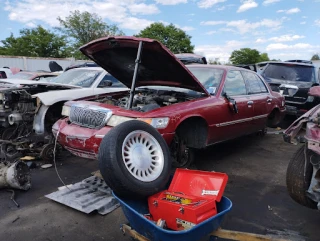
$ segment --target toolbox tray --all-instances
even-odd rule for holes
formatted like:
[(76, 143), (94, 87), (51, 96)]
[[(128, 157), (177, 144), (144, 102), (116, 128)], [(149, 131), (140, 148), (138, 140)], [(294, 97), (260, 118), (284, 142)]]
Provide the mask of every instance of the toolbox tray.
[(208, 235), (219, 228), (225, 214), (231, 210), (232, 206), (232, 202), (228, 198), (223, 196), (220, 202), (217, 203), (217, 208), (218, 214), (208, 219), (188, 230), (179, 231), (175, 231), (163, 229), (157, 226), (154, 223), (143, 216), (144, 214), (148, 214), (149, 212), (147, 199), (143, 200), (139, 200), (123, 199), (117, 196), (113, 193), (114, 197), (118, 200), (123, 211), (132, 228), (140, 234), (153, 241), (174, 241), (178, 240), (191, 241), (199, 240)]

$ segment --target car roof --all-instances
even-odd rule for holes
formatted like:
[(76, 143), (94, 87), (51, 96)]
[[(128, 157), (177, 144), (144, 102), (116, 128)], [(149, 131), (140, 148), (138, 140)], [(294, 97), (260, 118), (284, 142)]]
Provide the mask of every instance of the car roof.
[(242, 70), (254, 72), (255, 71), (252, 71), (248, 69), (241, 68), (229, 65), (210, 65), (196, 64), (192, 64), (194, 65), (189, 65), (186, 67), (191, 68), (216, 68), (223, 69), (227, 71), (228, 70)]
[(277, 62), (271, 62), (267, 64), (277, 64), (282, 65), (280, 64), (285, 65), (294, 65), (303, 66), (316, 67), (314, 66), (316, 65), (312, 64), (297, 62), (288, 62), (284, 61), (284, 62), (279, 61)]

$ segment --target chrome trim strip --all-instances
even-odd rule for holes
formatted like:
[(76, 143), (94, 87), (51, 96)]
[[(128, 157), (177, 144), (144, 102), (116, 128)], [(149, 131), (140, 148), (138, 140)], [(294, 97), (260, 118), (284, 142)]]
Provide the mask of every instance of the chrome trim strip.
[(267, 114), (263, 114), (265, 115), (254, 116), (256, 117), (242, 119), (234, 121), (220, 123), (215, 125), (218, 127), (220, 127), (232, 125), (246, 122), (258, 119), (264, 118), (268, 116)]

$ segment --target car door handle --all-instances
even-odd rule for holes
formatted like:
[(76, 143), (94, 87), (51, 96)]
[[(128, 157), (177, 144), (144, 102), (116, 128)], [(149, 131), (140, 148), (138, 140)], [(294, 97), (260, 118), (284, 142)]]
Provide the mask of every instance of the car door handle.
[(247, 104), (249, 105), (253, 105), (253, 101), (248, 101)]
[(267, 103), (271, 103), (272, 101), (272, 99), (267, 99)]

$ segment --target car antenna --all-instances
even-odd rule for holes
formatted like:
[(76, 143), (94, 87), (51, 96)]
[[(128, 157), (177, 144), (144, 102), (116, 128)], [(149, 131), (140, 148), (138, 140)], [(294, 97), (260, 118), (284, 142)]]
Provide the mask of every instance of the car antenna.
[(143, 41), (140, 41), (139, 44), (137, 55), (137, 57), (135, 61), (135, 66), (134, 73), (132, 81), (132, 85), (131, 85), (129, 101), (127, 107), (129, 109), (133, 108), (132, 107), (133, 98), (135, 93), (136, 82), (137, 76), (139, 65), (141, 62), (141, 55), (143, 43)]

